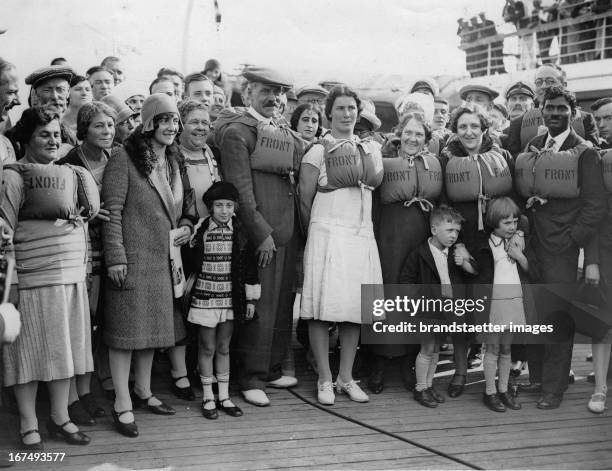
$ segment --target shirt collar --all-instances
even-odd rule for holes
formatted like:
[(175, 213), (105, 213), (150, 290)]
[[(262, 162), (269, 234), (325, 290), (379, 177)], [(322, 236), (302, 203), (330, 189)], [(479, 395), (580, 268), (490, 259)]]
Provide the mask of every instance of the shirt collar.
[(554, 149), (555, 151), (559, 151), (562, 146), (569, 135), (571, 130), (571, 128), (567, 127), (569, 128), (555, 137), (551, 137), (550, 132), (547, 136), (547, 138), (545, 144), (545, 149), (551, 139), (554, 139), (555, 143)]
[(435, 250), (438, 253), (442, 254), (447, 257), (449, 253), (449, 248), (447, 247), (442, 250), (441, 250), (434, 245), (433, 245), (431, 236), (428, 240), (429, 245), (431, 249), (431, 250)]
[(490, 239), (492, 243), (495, 247), (499, 247), (503, 242), (504, 240), (500, 237), (492, 233), (490, 235)]
[(216, 222), (212, 216), (210, 220), (208, 229), (209, 231), (220, 227), (226, 227), (229, 229), (233, 231), (232, 218), (228, 221), (227, 225), (222, 225)]
[(262, 122), (269, 124), (272, 124), (272, 118), (266, 118), (255, 110), (251, 105), (247, 109), (248, 113), (252, 115), (257, 121)]

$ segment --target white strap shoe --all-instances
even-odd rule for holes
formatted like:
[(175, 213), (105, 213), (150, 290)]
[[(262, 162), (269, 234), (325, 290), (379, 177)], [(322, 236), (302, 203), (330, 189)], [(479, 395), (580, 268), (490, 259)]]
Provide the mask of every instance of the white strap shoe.
[(320, 404), (328, 406), (334, 405), (335, 399), (333, 388), (331, 381), (327, 381), (322, 383), (318, 382), (317, 384), (318, 386), (317, 399)]
[(356, 402), (368, 402), (369, 398), (367, 394), (359, 387), (355, 380), (351, 379), (351, 381), (347, 383), (342, 383), (338, 377), (336, 383), (336, 388), (338, 393), (343, 392), (348, 395), (350, 399)]
[(591, 398), (587, 406), (589, 411), (596, 414), (602, 414), (607, 408), (605, 404), (606, 402), (606, 394), (600, 392), (598, 393), (594, 393)]

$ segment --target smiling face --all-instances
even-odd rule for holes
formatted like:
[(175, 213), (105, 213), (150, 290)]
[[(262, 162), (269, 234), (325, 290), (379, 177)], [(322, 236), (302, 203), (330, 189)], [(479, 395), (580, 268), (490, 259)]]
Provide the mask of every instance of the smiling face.
[(350, 96), (338, 96), (334, 101), (331, 109), (330, 118), (331, 129), (337, 133), (346, 135), (347, 134), (352, 134), (358, 117), (358, 107), (355, 99)]
[(29, 142), (25, 145), (26, 149), (26, 155), (31, 162), (43, 164), (48, 164), (54, 161), (58, 158), (58, 150), (61, 144), (61, 133), (59, 120), (55, 119), (45, 125), (37, 127), (34, 132)]
[(260, 114), (266, 118), (272, 118), (279, 112), (281, 104), (281, 96), (282, 92), (281, 87), (275, 85), (265, 84), (257, 82), (254, 82), (249, 84), (247, 91), (248, 100), (253, 108)]
[(471, 113), (464, 113), (459, 118), (457, 122), (457, 135), (461, 143), (470, 156), (478, 153), (482, 143), (483, 135), (483, 131), (480, 120), (477, 114)]
[(171, 145), (174, 141), (179, 129), (179, 117), (177, 113), (165, 113), (161, 115), (157, 121), (156, 128), (154, 132), (154, 140), (159, 144), (163, 146)]
[(227, 224), (233, 215), (235, 210), (235, 202), (231, 200), (223, 199), (219, 199), (212, 202), (212, 216), (215, 221), (222, 224)]
[(180, 137), (181, 143), (190, 149), (201, 149), (205, 146), (207, 137), (210, 132), (211, 126), (210, 118), (208, 112), (200, 109), (196, 109), (188, 113), (183, 124), (183, 130)]
[(558, 98), (549, 99), (545, 101), (542, 111), (543, 118), (545, 126), (547, 127), (551, 136), (556, 136), (569, 128), (571, 116), (571, 106), (564, 97), (556, 97)]
[(315, 111), (306, 109), (302, 113), (298, 121), (297, 127), (297, 131), (305, 140), (309, 141), (313, 140), (318, 129), (320, 125), (318, 115)]
[(112, 145), (115, 134), (115, 129), (114, 120), (110, 117), (103, 113), (98, 113), (93, 119), (87, 130), (87, 135), (85, 139), (90, 146), (101, 149), (110, 149)]
[(412, 157), (422, 151), (425, 144), (426, 137), (425, 130), (422, 124), (415, 119), (410, 119), (403, 128), (401, 136), (401, 146), (400, 150), (404, 153)]
[(69, 97), (69, 105), (74, 108), (78, 109), (82, 106), (87, 103), (91, 103), (93, 100), (92, 88), (88, 80), (83, 80), (70, 88)]

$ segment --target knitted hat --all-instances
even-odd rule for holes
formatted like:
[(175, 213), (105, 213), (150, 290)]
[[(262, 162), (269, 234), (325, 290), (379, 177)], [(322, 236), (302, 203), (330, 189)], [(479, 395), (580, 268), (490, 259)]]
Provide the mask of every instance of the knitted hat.
[(167, 94), (161, 93), (154, 93), (145, 99), (141, 110), (142, 124), (142, 133), (154, 130), (154, 120), (155, 116), (166, 113), (175, 113), (180, 116), (175, 100)]
[(210, 209), (214, 201), (223, 199), (232, 201), (237, 202), (239, 197), (238, 191), (234, 185), (228, 182), (224, 181), (217, 181), (205, 192), (202, 199), (206, 206)]
[(206, 61), (204, 68), (204, 72), (208, 71), (209, 70), (213, 70), (217, 68), (220, 69), (221, 65), (219, 61), (215, 59), (210, 59)]

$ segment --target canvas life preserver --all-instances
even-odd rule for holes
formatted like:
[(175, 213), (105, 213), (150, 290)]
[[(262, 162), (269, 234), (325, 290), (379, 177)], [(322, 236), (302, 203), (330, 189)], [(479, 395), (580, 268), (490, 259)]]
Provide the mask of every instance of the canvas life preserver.
[(607, 191), (612, 193), (612, 149), (600, 151), (601, 160), (603, 176), (604, 184)]
[(495, 150), (471, 156), (461, 157), (452, 155), (447, 164), (445, 172), (445, 185), (448, 197), (453, 202), (469, 202), (478, 201), (479, 213), (478, 229), (483, 231), (484, 227), (482, 216), (486, 210), (486, 202), (493, 197), (507, 195), (512, 189), (512, 176), (509, 166), (502, 154)]
[(260, 121), (257, 125), (257, 139), (255, 148), (250, 157), (251, 168), (254, 170), (282, 175), (288, 175), (295, 172), (299, 168), (301, 157), (304, 153), (305, 143), (295, 132), (285, 126), (277, 126)]
[(545, 204), (549, 198), (568, 199), (577, 198), (580, 194), (578, 175), (579, 160), (582, 153), (591, 146), (585, 142), (569, 150), (556, 152), (544, 149), (540, 150), (533, 147), (527, 152), (522, 153), (517, 157), (515, 165), (515, 176), (517, 192), (522, 197), (527, 199), (527, 209), (536, 203)]
[(396, 202), (403, 202), (407, 207), (417, 202), (425, 212), (433, 208), (432, 201), (437, 200), (441, 193), (443, 184), (442, 172), (440, 163), (436, 156), (428, 152), (423, 152), (409, 158), (389, 158), (383, 159), (384, 175), (380, 190), (381, 200), (384, 205)]
[(96, 183), (90, 172), (86, 169), (82, 167), (70, 165), (66, 165), (75, 172), (77, 179), (77, 199), (79, 207), (77, 211), (79, 216), (88, 220), (96, 216), (100, 209), (100, 194)]
[[(524, 150), (531, 140), (537, 136), (547, 132), (543, 119), (542, 113), (540, 109), (535, 108), (526, 112), (523, 116), (521, 123), (520, 137), (521, 145), (521, 149)], [(581, 137), (586, 139), (583, 119), (584, 115), (580, 110), (576, 110), (576, 114), (572, 120), (571, 125), (574, 131)]]

